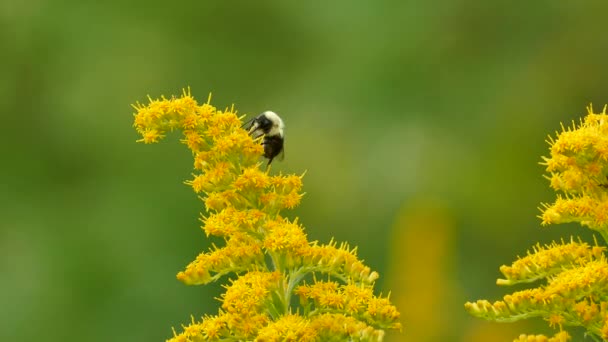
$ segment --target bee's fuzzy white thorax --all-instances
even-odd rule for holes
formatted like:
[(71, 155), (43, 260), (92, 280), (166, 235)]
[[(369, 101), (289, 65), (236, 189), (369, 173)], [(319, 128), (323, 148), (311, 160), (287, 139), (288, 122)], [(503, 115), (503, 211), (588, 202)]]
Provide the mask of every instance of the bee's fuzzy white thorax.
[(273, 125), (272, 126), (270, 130), (267, 134), (269, 136), (278, 136), (283, 137), (284, 133), (284, 124), (282, 120), (275, 112), (270, 111), (266, 111), (262, 113), (267, 119), (271, 121)]

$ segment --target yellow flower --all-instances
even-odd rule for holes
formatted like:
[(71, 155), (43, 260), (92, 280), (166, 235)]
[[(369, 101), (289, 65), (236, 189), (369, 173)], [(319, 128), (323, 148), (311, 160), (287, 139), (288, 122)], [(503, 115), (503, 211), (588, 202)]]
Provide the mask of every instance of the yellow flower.
[(562, 331), (551, 337), (547, 337), (543, 335), (520, 335), (519, 338), (515, 339), (514, 342), (566, 342), (572, 339), (566, 331)]
[(238, 314), (244, 317), (259, 313), (259, 309), (265, 305), (265, 301), (270, 300), (269, 296), (271, 292), (280, 286), (281, 273), (275, 272), (251, 271), (232, 281), (232, 285), (226, 286), (227, 290), (221, 297), (223, 302), (222, 308), (227, 312), (233, 314)]
[(554, 204), (543, 204), (542, 215), (543, 224), (574, 222), (578, 222), (601, 233), (604, 237), (608, 237), (608, 162), (608, 117), (605, 106), (602, 112), (598, 114), (593, 113), (593, 108), (589, 106), (587, 116), (577, 125), (573, 123), (572, 127), (566, 128), (562, 125), (562, 132), (558, 133), (556, 138), (549, 138), (551, 157), (545, 157), (542, 164), (546, 166), (546, 170), (551, 175), (546, 177), (550, 180), (551, 187), (558, 191), (563, 192), (565, 196), (559, 196)]
[(272, 252), (286, 252), (300, 254), (302, 250), (308, 248), (308, 242), (301, 226), (296, 223), (298, 222), (290, 222), (286, 219), (280, 219), (276, 220), (268, 220), (264, 226), (264, 230), (266, 231), (263, 243), (265, 249)]
[(317, 341), (317, 331), (312, 328), (307, 320), (300, 316), (288, 314), (274, 322), (261, 329), (255, 341), (258, 342), (306, 342)]
[(304, 285), (297, 288), (295, 293), (300, 296), (300, 302), (309, 310), (321, 313), (345, 312), (358, 319), (369, 324), (385, 328), (400, 329), (401, 325), (395, 322), (399, 319), (399, 313), (393, 305), (391, 305), (387, 298), (377, 297), (373, 295), (371, 287), (363, 285), (347, 284), (349, 285), (340, 285), (336, 282), (330, 281), (317, 281), (312, 285)]
[[(179, 98), (151, 100), (148, 105), (136, 104), (134, 127), (143, 136), (139, 141), (146, 143), (157, 142), (172, 130), (181, 130), (184, 136), (181, 140), (193, 153), (195, 174), (186, 183), (199, 195), (208, 212), (201, 218), (204, 233), (224, 238), (225, 245), (200, 254), (176, 278), (189, 285), (206, 284), (220, 279), (226, 275), (231, 276), (229, 285), (219, 299), (222, 303), (218, 315), (205, 317), (199, 322), (193, 321), (169, 341), (175, 342), (214, 341), (226, 340), (239, 341), (382, 341), (385, 329), (400, 329), (399, 313), (386, 297), (373, 295), (373, 286), (378, 274), (362, 263), (356, 256), (356, 251), (344, 243), (339, 246), (333, 241), (325, 245), (309, 242), (303, 228), (296, 219), (291, 220), (280, 215), (282, 210), (297, 207), (302, 197), (302, 175), (272, 175), (260, 169), (260, 158), (263, 154), (262, 138), (253, 139), (242, 127), (243, 123), (232, 106), (221, 112), (208, 102), (199, 106), (187, 89)], [(306, 277), (317, 279), (318, 275), (341, 282), (317, 282), (309, 287), (301, 284)], [(300, 295), (300, 305), (294, 304), (291, 299), (294, 294)]]
[(211, 251), (207, 253), (201, 253), (193, 262), (188, 265), (184, 271), (178, 273), (177, 278), (187, 284), (205, 284), (218, 279), (225, 274), (232, 272), (240, 272), (252, 269), (263, 263), (263, 257), (262, 246), (260, 242), (244, 234), (236, 234), (235, 232), (227, 242), (225, 247), (220, 248), (216, 247)]
[(497, 279), (497, 285), (511, 285), (523, 282), (532, 282), (549, 276), (562, 271), (566, 268), (576, 267), (586, 262), (600, 257), (605, 250), (605, 247), (596, 246), (592, 247), (585, 243), (571, 239), (571, 243), (563, 243), (559, 244), (554, 242), (550, 245), (542, 246), (538, 243), (534, 248), (532, 253), (528, 252), (528, 255), (515, 261), (512, 266), (501, 265), (500, 270), (507, 279)]
[[(553, 243), (543, 246), (538, 244), (524, 257), (517, 260), (510, 266), (503, 265), (500, 269), (506, 279), (497, 279), (497, 285), (509, 285), (546, 279), (546, 283), (530, 289), (521, 290), (504, 296), (502, 301), (491, 302), (484, 300), (465, 303), (465, 309), (474, 316), (499, 322), (510, 322), (539, 316), (547, 321), (551, 327), (561, 329), (566, 326), (582, 326), (589, 337), (597, 341), (601, 339), (608, 341), (608, 265), (605, 254), (606, 247), (598, 245), (596, 240), (594, 246), (571, 238), (570, 242)], [(608, 243), (608, 124), (605, 106), (602, 113), (595, 114), (589, 106), (588, 114), (579, 125), (574, 124), (569, 128), (562, 128), (556, 139), (549, 138), (551, 157), (543, 158), (551, 187), (559, 192), (554, 204), (543, 204), (541, 217), (543, 225), (555, 223), (577, 222), (599, 232)], [(571, 337), (563, 331), (550, 338), (540, 335), (522, 335), (515, 341), (567, 341)]]

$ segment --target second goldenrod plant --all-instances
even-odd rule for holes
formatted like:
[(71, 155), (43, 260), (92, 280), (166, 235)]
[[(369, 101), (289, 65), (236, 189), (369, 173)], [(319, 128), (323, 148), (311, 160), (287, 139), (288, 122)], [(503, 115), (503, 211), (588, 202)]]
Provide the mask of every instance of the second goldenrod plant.
[(196, 173), (187, 182), (205, 203), (207, 213), (202, 216), (202, 228), (206, 234), (222, 237), (226, 244), (202, 253), (181, 272), (176, 277), (188, 285), (206, 284), (224, 277), (228, 278), (218, 314), (194, 320), (168, 341), (174, 342), (201, 341), (382, 341), (385, 329), (400, 329), (399, 313), (386, 297), (373, 295), (373, 286), (378, 275), (357, 258), (355, 249), (346, 244), (309, 242), (297, 219), (291, 220), (281, 215), (282, 210), (297, 207), (302, 197), (302, 177), (294, 174), (272, 176), (266, 171), (261, 170), (259, 159), (264, 151), (259, 139), (255, 140), (242, 128), (243, 123), (232, 107), (221, 112), (208, 102), (199, 106), (188, 90), (180, 97), (153, 99), (147, 105), (137, 104), (134, 125), (142, 137), (139, 141), (146, 143), (158, 142), (168, 131), (181, 130), (184, 136), (182, 141), (192, 151)]
[[(522, 335), (514, 341), (567, 341), (571, 339), (564, 327), (579, 326), (584, 328), (588, 337), (596, 341), (608, 341), (608, 265), (605, 254), (606, 248), (596, 242), (591, 245), (573, 237), (569, 241), (554, 242), (546, 246), (537, 245), (524, 257), (517, 260), (510, 266), (503, 266), (499, 269), (505, 278), (496, 280), (498, 285), (508, 285), (543, 281), (537, 287), (515, 292), (494, 303), (484, 300), (466, 303), (465, 309), (474, 316), (498, 322), (510, 322), (535, 317), (542, 317), (553, 327), (561, 331), (549, 338), (542, 335)], [(549, 137), (550, 157), (543, 158), (552, 188), (558, 192), (556, 202), (543, 205), (541, 218), (543, 225), (558, 223), (577, 222), (603, 236), (604, 244), (608, 242), (608, 116), (605, 109), (597, 114), (589, 107), (587, 116), (577, 125), (573, 123), (569, 128), (562, 127), (555, 139)]]

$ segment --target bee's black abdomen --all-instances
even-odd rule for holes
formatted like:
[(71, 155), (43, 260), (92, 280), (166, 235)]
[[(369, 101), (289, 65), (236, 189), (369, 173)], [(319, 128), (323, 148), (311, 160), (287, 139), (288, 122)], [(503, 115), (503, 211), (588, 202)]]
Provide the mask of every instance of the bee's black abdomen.
[(283, 138), (276, 136), (265, 136), (263, 141), (264, 149), (264, 157), (268, 158), (269, 160), (268, 164), (270, 164), (275, 157), (282, 151), (284, 142)]

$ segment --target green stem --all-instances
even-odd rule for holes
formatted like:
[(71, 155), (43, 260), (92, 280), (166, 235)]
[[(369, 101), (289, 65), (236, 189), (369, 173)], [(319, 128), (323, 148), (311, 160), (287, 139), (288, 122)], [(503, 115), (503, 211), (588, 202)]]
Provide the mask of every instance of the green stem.
[(584, 335), (587, 336), (591, 337), (594, 341), (601, 342), (602, 342), (602, 340), (598, 338), (595, 334), (591, 333), (588, 333)]
[[(282, 283), (282, 289), (280, 288), (275, 291), (277, 298), (281, 303), (283, 314), (287, 313), (289, 309), (289, 305), (290, 297), (288, 294), (287, 290), (289, 287), (289, 285), (285, 285), (285, 279)], [(286, 273), (285, 272), (285, 268), (282, 262), (281, 263), (281, 258), (280, 254), (269, 252), (269, 255), (271, 259), (273, 268), (274, 271), (278, 271), (282, 274)]]
[(603, 229), (598, 229), (600, 230), (596, 230), (600, 233), (604, 240), (607, 245), (608, 243), (608, 232)]
[(302, 272), (302, 268), (298, 269), (300, 270), (294, 272), (294, 271), (290, 272), (289, 281), (287, 287), (285, 291), (285, 301), (288, 308), (290, 305), (294, 287), (305, 277), (308, 272)]

